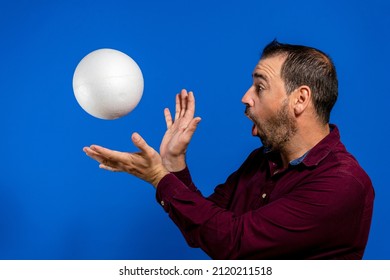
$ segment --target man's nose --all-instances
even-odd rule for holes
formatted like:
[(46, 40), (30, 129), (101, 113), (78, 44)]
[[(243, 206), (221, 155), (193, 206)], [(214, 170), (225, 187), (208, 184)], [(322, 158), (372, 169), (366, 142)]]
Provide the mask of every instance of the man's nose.
[(248, 106), (249, 104), (249, 106), (253, 106), (253, 102), (254, 104), (252, 97), (251, 98), (251, 93), (253, 86), (251, 86), (247, 91), (242, 98), (241, 102)]

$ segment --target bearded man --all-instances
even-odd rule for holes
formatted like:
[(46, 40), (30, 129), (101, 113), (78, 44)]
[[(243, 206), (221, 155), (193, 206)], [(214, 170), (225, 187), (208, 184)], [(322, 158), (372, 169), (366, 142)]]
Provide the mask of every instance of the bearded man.
[(278, 43), (276, 39), (264, 48), (262, 55), (252, 74), (253, 83), (241, 100), (246, 106), (245, 113), (253, 122), (252, 134), (260, 138), (263, 146), (253, 151), (238, 169), (208, 197), (204, 197), (194, 184), (187, 166), (185, 157), (188, 145), (200, 121), (200, 117), (194, 117), (195, 101), (193, 93), (183, 90), (176, 97), (176, 110), (174, 120), (169, 110), (165, 109), (167, 129), (161, 144), (159, 153), (149, 146), (137, 132), (132, 135), (133, 142), (141, 150), (136, 153), (118, 152), (95, 145), (83, 148), (87, 155), (98, 161), (103, 169), (128, 172), (152, 184), (156, 189), (157, 200), (179, 228), (190, 246), (199, 247), (214, 259), (362, 259), (367, 242), (373, 210), (374, 190), (370, 179), (355, 159), (342, 144), (337, 126), (329, 123), (330, 113), (338, 97), (338, 83), (335, 67), (330, 57), (321, 51), (311, 47)]

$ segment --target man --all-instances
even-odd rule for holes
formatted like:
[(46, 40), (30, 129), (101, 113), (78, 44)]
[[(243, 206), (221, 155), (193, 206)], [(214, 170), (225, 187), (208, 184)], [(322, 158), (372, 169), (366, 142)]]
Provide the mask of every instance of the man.
[(335, 68), (330, 58), (321, 51), (309, 47), (285, 44), (274, 41), (266, 46), (260, 59), (253, 72), (253, 83), (241, 100), (246, 106), (245, 114), (253, 121), (252, 134), (260, 137), (264, 146), (252, 152), (240, 168), (229, 177), (224, 184), (217, 186), (214, 193), (208, 198), (203, 197), (192, 181), (185, 159), (186, 150), (199, 122), (199, 117), (194, 118), (195, 102), (193, 93), (183, 90), (176, 97), (176, 112), (173, 120), (168, 109), (164, 110), (167, 128), (158, 153), (152, 148), (136, 132), (132, 136), (132, 141), (141, 151), (137, 153), (123, 153), (94, 145), (84, 148), (87, 155), (98, 161), (103, 169), (128, 172), (152, 184), (157, 190), (157, 199), (182, 232), (190, 246), (201, 248), (214, 259), (361, 259), (367, 242), (373, 209), (374, 192), (370, 179), (340, 141), (338, 127), (329, 124), (329, 116), (338, 94), (338, 84)]

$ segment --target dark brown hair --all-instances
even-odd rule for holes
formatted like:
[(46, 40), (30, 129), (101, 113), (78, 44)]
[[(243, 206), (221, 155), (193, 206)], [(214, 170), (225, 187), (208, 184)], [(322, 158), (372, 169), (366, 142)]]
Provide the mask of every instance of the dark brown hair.
[(320, 120), (325, 123), (329, 122), (331, 110), (336, 102), (338, 94), (338, 81), (335, 67), (330, 57), (321, 51), (317, 49), (310, 47), (298, 45), (282, 44), (276, 40), (274, 40), (263, 49), (261, 59), (278, 55), (285, 55), (286, 59), (283, 64), (281, 70), (281, 76), (285, 83), (286, 90), (288, 94), (300, 86), (305, 85), (311, 88), (312, 94), (312, 100), (316, 111)]

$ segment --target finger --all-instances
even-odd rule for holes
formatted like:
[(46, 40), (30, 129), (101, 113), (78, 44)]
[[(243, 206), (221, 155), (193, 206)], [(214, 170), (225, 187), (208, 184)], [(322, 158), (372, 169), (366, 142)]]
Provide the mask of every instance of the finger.
[(104, 169), (108, 171), (115, 172), (122, 172), (123, 170), (118, 168), (112, 167), (101, 163), (99, 166), (99, 168)]
[(192, 91), (191, 90), (188, 94), (186, 109), (184, 117), (187, 119), (192, 119), (195, 113), (195, 99), (194, 95)]
[(176, 102), (175, 107), (175, 122), (179, 117), (181, 108), (180, 104), (181, 106), (180, 99), (180, 94), (176, 94), (175, 101)]
[(98, 162), (104, 163), (104, 160), (107, 160), (106, 162), (110, 162), (110, 165), (114, 165), (117, 166), (119, 162), (120, 163), (127, 162), (128, 160), (128, 154), (126, 153), (121, 152), (108, 149), (101, 146), (95, 145), (91, 145), (90, 149), (95, 152), (96, 157), (104, 159), (103, 160)]
[(171, 114), (169, 109), (167, 108), (164, 109), (164, 114), (167, 127), (168, 130), (171, 126), (172, 126), (173, 122)]
[(86, 155), (95, 160), (99, 162), (100, 163), (101, 163), (105, 160), (107, 159), (101, 156), (101, 155), (94, 151), (89, 147), (84, 147), (83, 150), (86, 154)]
[(191, 121), (184, 132), (183, 137), (185, 142), (189, 142), (191, 139), (193, 135), (196, 130), (199, 123), (200, 123), (201, 119), (200, 117), (197, 117), (191, 120)]
[(150, 156), (156, 151), (151, 147), (150, 147), (144, 139), (136, 132), (132, 134), (132, 140), (135, 146), (141, 150), (142, 152), (146, 153), (146, 155)]
[(180, 117), (183, 117), (187, 109), (187, 104), (188, 94), (186, 90), (184, 89), (182, 89), (180, 97), (181, 104)]
[[(99, 167), (106, 170), (118, 172), (118, 171), (122, 171), (124, 170), (117, 168), (119, 167), (113, 167), (116, 165), (118, 165), (118, 163), (108, 161), (107, 159), (101, 156), (97, 153), (88, 147), (83, 148), (83, 150), (87, 155), (93, 159), (94, 159), (100, 163)], [(113, 166), (111, 166), (112, 164)]]

